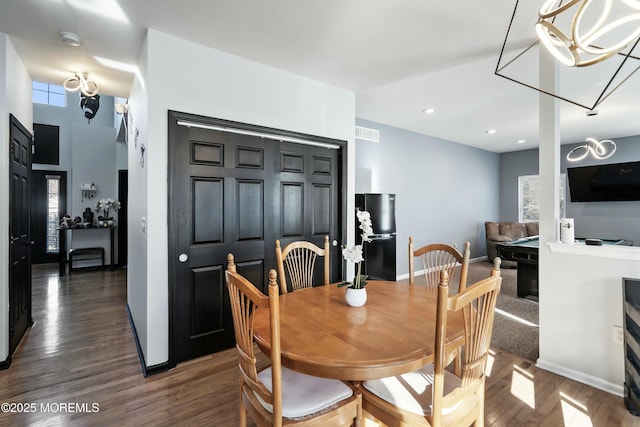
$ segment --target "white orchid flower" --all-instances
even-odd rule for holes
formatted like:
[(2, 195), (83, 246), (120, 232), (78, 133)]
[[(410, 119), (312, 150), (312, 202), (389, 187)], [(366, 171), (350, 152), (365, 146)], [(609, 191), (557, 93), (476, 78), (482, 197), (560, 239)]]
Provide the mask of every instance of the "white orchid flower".
[(363, 254), (361, 245), (354, 246), (348, 246), (342, 249), (342, 253), (343, 257), (347, 260), (356, 263), (363, 261)]

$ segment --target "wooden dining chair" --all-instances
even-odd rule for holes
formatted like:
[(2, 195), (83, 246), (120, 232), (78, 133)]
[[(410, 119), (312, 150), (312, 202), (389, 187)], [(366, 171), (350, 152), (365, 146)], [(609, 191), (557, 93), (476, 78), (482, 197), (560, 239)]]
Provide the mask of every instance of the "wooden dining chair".
[[(280, 341), (279, 292), (275, 270), (270, 270), (269, 275), (268, 298), (245, 278), (237, 273), (233, 255), (229, 254), (226, 275), (226, 282), (230, 298), (240, 373), (240, 426), (245, 427), (247, 423), (247, 415), (259, 426), (303, 425), (308, 426), (359, 426), (362, 415), (362, 403), (360, 391), (339, 380), (316, 377), (296, 372), (281, 366)], [(253, 337), (253, 321), (256, 310), (269, 310), (271, 342), (270, 357), (272, 365), (258, 372)]]
[(308, 241), (297, 241), (289, 243), (283, 250), (281, 247), (280, 240), (276, 240), (276, 255), (280, 282), (281, 292), (284, 294), (288, 292), (287, 275), (291, 281), (291, 291), (312, 287), (316, 261), (318, 256), (323, 257), (324, 285), (328, 285), (330, 280), (330, 253), (329, 236), (325, 235), (323, 249)]
[[(416, 275), (414, 264), (415, 258), (420, 258), (423, 268), (422, 272), (423, 282), (428, 287), (437, 288), (440, 278), (440, 272), (447, 271), (450, 281), (454, 276), (456, 268), (460, 263), (460, 273), (458, 287), (458, 292), (465, 289), (467, 281), (469, 261), (470, 257), (470, 244), (467, 240), (463, 255), (455, 248), (449, 245), (439, 243), (426, 245), (414, 250), (413, 236), (410, 236), (408, 248), (409, 256), (409, 281), (412, 286), (415, 282)], [(459, 376), (461, 372), (461, 349), (458, 349), (448, 356), (448, 360), (447, 367), (452, 361), (454, 364), (454, 371)]]
[[(449, 277), (446, 270), (442, 271), (437, 296), (436, 329), (434, 363), (410, 373), (381, 379), (365, 381), (362, 385), (364, 417), (374, 418), (389, 426), (468, 426), (472, 424), (477, 427), (484, 425), (484, 406), (485, 370), (489, 352), (496, 302), (502, 280), (499, 269), (500, 258), (496, 258), (490, 277), (475, 283), (456, 295), (449, 296)], [(465, 348), (462, 375), (457, 376), (445, 369), (446, 359), (446, 333), (448, 312), (462, 312), (465, 328)]]
[(440, 275), (441, 271), (446, 270), (450, 278), (453, 278), (455, 270), (458, 264), (461, 265), (459, 282), (458, 287), (458, 292), (462, 291), (466, 286), (470, 253), (470, 243), (466, 241), (464, 251), (462, 254), (455, 248), (449, 245), (440, 243), (430, 244), (414, 249), (413, 237), (410, 235), (408, 248), (409, 262), (409, 280), (410, 284), (414, 284), (416, 274), (414, 264), (415, 258), (420, 258), (423, 266), (423, 270), (420, 276), (423, 276), (424, 283), (429, 287), (437, 287), (440, 279)]

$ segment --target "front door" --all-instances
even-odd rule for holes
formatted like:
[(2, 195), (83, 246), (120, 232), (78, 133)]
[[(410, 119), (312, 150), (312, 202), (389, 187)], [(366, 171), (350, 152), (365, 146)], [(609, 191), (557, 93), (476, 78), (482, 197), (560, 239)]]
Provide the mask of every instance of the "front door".
[(21, 339), (32, 322), (31, 303), (31, 269), (30, 248), (31, 244), (30, 227), (30, 176), (32, 153), (32, 136), (27, 130), (14, 116), (10, 114), (10, 194), (9, 203), (10, 207), (9, 230), (10, 239), (9, 247), (9, 355), (13, 354)]
[[(271, 268), (276, 268), (275, 240), (308, 240), (321, 245), (324, 235), (329, 234), (331, 240), (342, 241), (341, 214), (343, 204), (341, 188), (342, 157), (339, 149), (288, 143), (252, 135), (241, 134), (207, 128), (189, 127), (177, 124), (179, 120), (209, 125), (223, 122), (172, 112), (169, 119), (170, 182), (169, 219), (169, 246), (172, 328), (171, 359), (175, 363), (234, 346), (233, 325), (224, 277), (228, 254), (233, 253), (239, 272), (266, 293), (266, 279)], [(333, 250), (332, 269), (333, 280), (338, 281), (342, 275), (339, 250)]]
[(66, 171), (55, 171), (33, 170), (31, 174), (31, 236), (33, 243), (31, 251), (31, 263), (36, 264), (58, 262), (60, 257), (59, 227), (60, 219), (67, 213), (66, 206)]

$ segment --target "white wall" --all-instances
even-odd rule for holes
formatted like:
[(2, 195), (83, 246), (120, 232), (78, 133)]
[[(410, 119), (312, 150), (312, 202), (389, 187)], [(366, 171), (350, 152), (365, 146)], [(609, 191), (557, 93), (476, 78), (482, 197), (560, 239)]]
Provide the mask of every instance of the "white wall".
[(33, 113), (31, 101), (31, 89), (32, 83), (26, 68), (14, 48), (8, 36), (0, 32), (0, 139), (2, 143), (0, 158), (0, 312), (0, 364), (8, 358), (9, 345), (8, 326), (9, 309), (8, 305), (9, 297), (9, 271), (8, 264), (9, 254), (8, 250), (9, 209), (9, 114), (13, 114), (31, 133), (33, 128)]
[[(147, 56), (147, 40), (144, 41), (138, 63), (139, 72), (133, 81), (129, 98), (128, 159), (128, 233), (127, 240), (128, 244), (127, 277), (128, 284), (127, 291), (127, 301), (132, 320), (135, 326), (140, 347), (145, 357), (145, 363), (149, 365), (148, 361), (147, 338), (148, 334), (147, 327), (147, 270), (156, 266), (147, 260), (147, 229), (141, 225), (147, 218), (148, 168), (143, 168), (140, 163), (141, 149), (142, 145), (147, 145), (148, 115), (146, 84), (143, 76), (148, 75)], [(156, 358), (157, 363), (161, 363), (160, 358)], [(136, 130), (139, 136), (136, 139)]]
[[(33, 103), (33, 115), (35, 123), (59, 126), (59, 165), (34, 164), (32, 169), (67, 171), (67, 212), (72, 217), (81, 216), (87, 206), (93, 211), (96, 219), (102, 212), (96, 212), (96, 202), (103, 198), (118, 198), (118, 189), (117, 158), (119, 153), (124, 152), (126, 157), (126, 147), (124, 143), (116, 141), (116, 132), (112, 119), (114, 112), (113, 97), (102, 95), (100, 101), (100, 107), (96, 116), (89, 122), (84, 116), (83, 110), (79, 107), (79, 93), (67, 91), (66, 98), (67, 107), (62, 107)], [(105, 247), (105, 263), (111, 263), (108, 247), (110, 243), (108, 233), (100, 231), (67, 232), (67, 248), (86, 247)], [(84, 183), (88, 184), (95, 183), (98, 189), (94, 198), (88, 199), (81, 196), (80, 185)], [(117, 219), (119, 213), (111, 211), (110, 215)]]
[(471, 258), (486, 257), (486, 244), (484, 222), (497, 217), (500, 198), (499, 185), (500, 181), (499, 154), (373, 122), (358, 119), (357, 124), (380, 131), (380, 142), (374, 143), (357, 139), (358, 155), (356, 161), (356, 192), (396, 193), (396, 265), (398, 278), (408, 278), (408, 236), (413, 235), (416, 247), (435, 242), (441, 242), (457, 246), (461, 251), (466, 241), (470, 242)]
[[(140, 129), (139, 144), (146, 144), (145, 165), (147, 189), (132, 180), (133, 174), (130, 167), (130, 202), (136, 203), (147, 198), (147, 225), (146, 242), (139, 238), (146, 259), (130, 258), (129, 268), (138, 268), (137, 263), (146, 269), (146, 282), (134, 282), (130, 276), (129, 306), (132, 311), (146, 309), (146, 328), (139, 324), (143, 313), (132, 313), (143, 348), (147, 367), (168, 361), (168, 321), (168, 266), (169, 261), (167, 217), (168, 148), (167, 111), (173, 110), (299, 132), (348, 141), (349, 188), (347, 212), (353, 210), (355, 93), (262, 65), (149, 29), (144, 51), (141, 56), (148, 112), (146, 129)], [(130, 227), (135, 228), (141, 221), (141, 209), (131, 208)], [(348, 221), (348, 236), (354, 236), (353, 224)], [(144, 274), (138, 271), (133, 274), (142, 279)], [(138, 232), (131, 230), (130, 239)], [(146, 295), (146, 303), (139, 300)]]
[(612, 325), (623, 326), (622, 277), (640, 279), (640, 248), (634, 247), (619, 248), (633, 259), (621, 259), (620, 253), (612, 257), (594, 256), (608, 249), (595, 247), (589, 250), (595, 255), (541, 251), (539, 279), (541, 300), (539, 308), (540, 328), (540, 353), (537, 366), (618, 395), (623, 396), (624, 370), (624, 347), (612, 341)]
[[(539, 98), (540, 134), (539, 164), (541, 197), (540, 208), (539, 291), (539, 352), (538, 367), (618, 395), (623, 396), (624, 368), (624, 355), (623, 346), (612, 342), (612, 325), (623, 325), (622, 277), (640, 278), (640, 247), (591, 247), (558, 243), (559, 202), (556, 194), (560, 172), (559, 101), (542, 93)], [(541, 87), (554, 88), (558, 64), (546, 51), (541, 50)]]

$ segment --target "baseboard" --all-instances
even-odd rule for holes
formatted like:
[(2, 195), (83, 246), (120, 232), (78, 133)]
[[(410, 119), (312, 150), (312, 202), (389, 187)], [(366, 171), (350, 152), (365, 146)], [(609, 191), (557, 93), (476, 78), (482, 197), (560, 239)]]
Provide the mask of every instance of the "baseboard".
[(11, 355), (9, 355), (4, 361), (0, 362), (0, 370), (4, 370), (9, 368), (11, 363)]
[(592, 387), (612, 394), (620, 397), (624, 397), (624, 388), (622, 384), (616, 384), (582, 372), (570, 369), (564, 367), (544, 360), (539, 358), (536, 363), (536, 367), (570, 379), (587, 385)]
[[(483, 257), (474, 258), (469, 260), (469, 263), (473, 263), (477, 262), (486, 261), (488, 260), (487, 256), (483, 256)], [(407, 273), (400, 275), (396, 277), (396, 281), (405, 280), (409, 279), (409, 274), (407, 271)], [(415, 274), (418, 275), (424, 274), (424, 269), (416, 271), (415, 270)]]
[(128, 316), (134, 337), (135, 342), (144, 378), (145, 377), (160, 373), (165, 372), (175, 367), (175, 364), (170, 364), (168, 361), (163, 363), (151, 366), (147, 366), (144, 355), (141, 348), (139, 339), (135, 325), (132, 318), (129, 305), (127, 304), (126, 308)]

